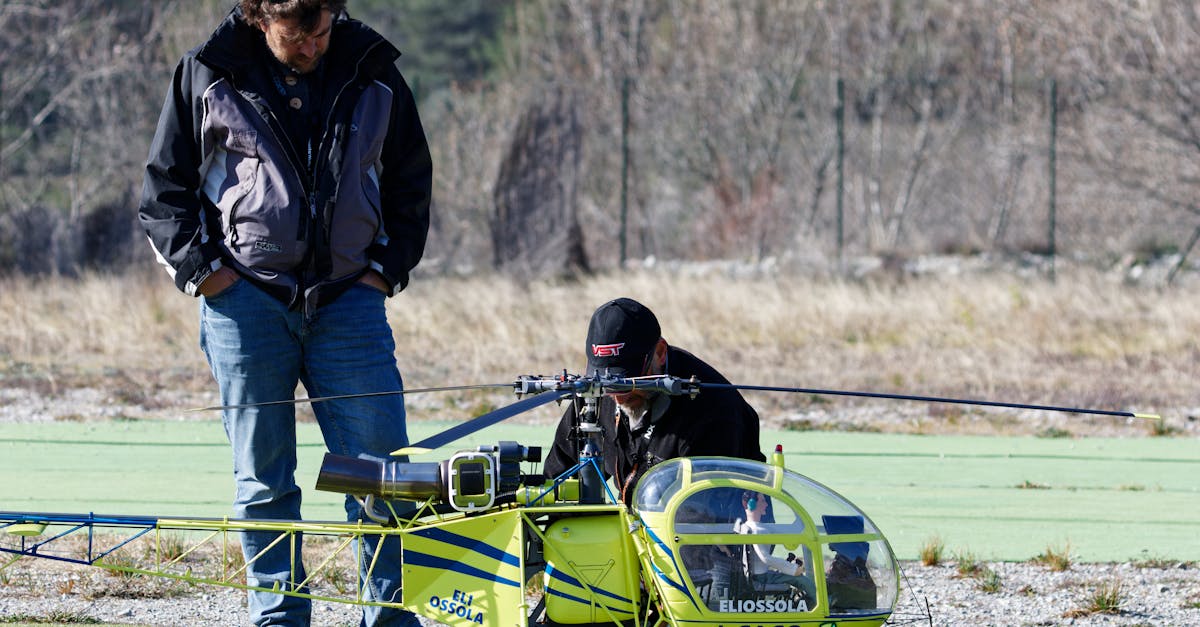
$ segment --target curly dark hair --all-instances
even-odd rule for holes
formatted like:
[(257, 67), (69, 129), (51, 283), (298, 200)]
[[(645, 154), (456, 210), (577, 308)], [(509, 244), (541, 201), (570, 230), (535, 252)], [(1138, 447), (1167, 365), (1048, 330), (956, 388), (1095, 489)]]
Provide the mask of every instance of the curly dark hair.
[(249, 24), (258, 26), (279, 19), (296, 19), (303, 32), (310, 32), (318, 25), (322, 10), (329, 10), (335, 17), (346, 8), (346, 0), (239, 0), (244, 20)]

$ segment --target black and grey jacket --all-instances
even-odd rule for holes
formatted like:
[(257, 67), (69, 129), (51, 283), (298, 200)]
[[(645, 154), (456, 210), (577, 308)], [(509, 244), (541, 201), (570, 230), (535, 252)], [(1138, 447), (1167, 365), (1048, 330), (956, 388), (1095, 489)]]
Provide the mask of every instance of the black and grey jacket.
[(269, 62), (261, 31), (245, 23), (235, 8), (205, 43), (185, 55), (176, 68), (148, 158), (139, 219), (179, 289), (191, 295), (210, 273), (225, 264), (294, 308), (310, 310), (331, 301), (369, 268), (380, 272), (395, 293), (403, 289), (423, 253), (428, 231), (432, 181), (430, 153), (411, 92), (394, 64), (400, 53), (380, 35), (344, 14), (335, 19), (325, 63), (327, 121), (312, 155), (290, 141), (273, 107)]
[[(619, 412), (612, 398), (604, 395), (597, 407), (597, 421), (603, 432), (601, 443), (605, 474), (614, 479), (623, 501), (629, 502), (637, 482), (650, 467), (665, 460), (679, 457), (722, 456), (765, 461), (759, 442), (759, 416), (736, 389), (711, 389), (703, 391), (694, 398), (683, 396), (671, 397), (669, 405), (657, 420), (643, 419), (632, 425), (628, 416)], [(553, 478), (570, 468), (579, 460), (570, 436), (578, 421), (576, 408), (573, 404), (564, 411), (544, 465), (545, 477)], [(666, 373), (685, 379), (695, 376), (698, 381), (706, 383), (730, 383), (719, 372), (687, 351), (671, 346), (668, 352)]]

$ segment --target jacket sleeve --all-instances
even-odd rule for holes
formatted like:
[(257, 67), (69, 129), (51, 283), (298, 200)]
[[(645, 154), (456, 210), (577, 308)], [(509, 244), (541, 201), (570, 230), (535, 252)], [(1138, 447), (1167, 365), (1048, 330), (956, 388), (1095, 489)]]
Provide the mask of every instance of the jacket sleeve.
[(368, 251), (371, 267), (379, 272), (391, 286), (393, 295), (406, 287), (410, 272), (419, 262), (423, 254), (429, 227), (432, 186), (432, 163), (428, 145), (418, 114), (413, 94), (398, 71), (392, 67), (390, 84), (394, 93), (390, 122), (381, 157), (380, 192), (385, 237), (376, 242)]
[(577, 453), (570, 439), (571, 426), (574, 421), (575, 412), (573, 403), (568, 403), (555, 433), (554, 439), (545, 458), (543, 469), (544, 474), (547, 479), (552, 479), (573, 466), (577, 463)]
[(176, 69), (163, 106), (147, 160), (138, 218), (159, 258), (173, 278), (177, 287), (190, 295), (196, 295), (196, 288), (219, 264), (219, 248), (206, 240), (203, 211), (199, 196), (201, 153), (199, 131), (203, 113), (203, 104), (194, 92), (192, 65), (196, 62), (189, 57), (180, 62)]
[[(703, 418), (691, 428), (691, 438), (681, 438), (678, 454), (685, 457), (708, 456), (737, 457), (762, 461), (767, 460), (761, 451), (759, 439), (759, 419), (757, 413), (735, 393), (723, 398), (723, 402), (706, 404), (702, 410), (697, 408), (698, 416)], [(696, 403), (698, 399), (689, 402)]]
[(739, 429), (729, 429), (727, 424), (709, 423), (695, 426), (690, 438), (681, 438), (678, 456), (683, 457), (715, 456), (736, 457), (742, 457), (741, 452), (745, 449), (744, 440), (744, 435)]

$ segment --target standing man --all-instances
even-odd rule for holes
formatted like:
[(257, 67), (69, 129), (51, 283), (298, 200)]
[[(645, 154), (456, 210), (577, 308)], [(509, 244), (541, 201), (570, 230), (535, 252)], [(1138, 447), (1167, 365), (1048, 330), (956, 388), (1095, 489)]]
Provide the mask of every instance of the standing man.
[[(423, 253), (429, 222), (432, 160), (411, 92), (394, 64), (400, 52), (383, 37), (345, 14), (345, 0), (241, 0), (206, 42), (186, 54), (176, 69), (149, 153), (139, 219), (180, 291), (200, 298), (200, 342), (226, 406), (292, 400), (299, 381), (311, 397), (403, 390), (391, 330), (386, 320), (385, 299), (403, 289)], [(299, 519), (301, 495), (293, 477), (296, 465), (295, 414), (291, 403), (228, 409), (222, 417), (233, 451), (236, 517), (259, 519)], [(407, 443), (403, 397), (398, 394), (315, 403), (313, 409), (329, 451), (379, 461)], [(267, 548), (278, 538), (275, 532), (243, 533), (249, 586), (304, 592), (299, 542)], [(400, 544), (395, 539), (363, 546), (360, 576), (375, 563), (364, 589), (369, 602), (400, 601)], [(308, 625), (309, 600), (262, 591), (250, 591), (250, 616), (257, 625)], [(364, 612), (364, 624), (416, 626), (413, 614), (370, 605)], [(361, 506), (347, 497), (348, 518), (361, 519)]]
[[(601, 444), (605, 474), (613, 477), (621, 500), (629, 503), (638, 479), (653, 465), (671, 458), (690, 456), (724, 456), (766, 461), (759, 444), (759, 417), (736, 389), (705, 390), (693, 398), (643, 390), (604, 395), (598, 404), (596, 420), (604, 432)], [(702, 383), (730, 383), (719, 372), (689, 352), (670, 345), (661, 336), (661, 328), (654, 314), (642, 304), (629, 298), (617, 298), (598, 307), (590, 321), (586, 341), (587, 377), (598, 373), (627, 378), (668, 374), (683, 379), (694, 377)], [(570, 433), (579, 420), (574, 403), (564, 412), (544, 468), (546, 476), (553, 478), (572, 467), (579, 459)]]

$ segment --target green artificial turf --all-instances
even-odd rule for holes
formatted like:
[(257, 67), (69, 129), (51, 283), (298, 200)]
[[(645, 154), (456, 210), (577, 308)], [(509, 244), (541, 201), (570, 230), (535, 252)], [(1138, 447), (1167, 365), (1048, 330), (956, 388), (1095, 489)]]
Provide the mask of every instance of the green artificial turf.
[[(849, 433), (765, 431), (761, 437), (765, 453), (783, 443), (788, 467), (818, 480), (855, 502), (878, 524), (902, 559), (914, 559), (927, 541), (938, 536), (950, 555), (967, 552), (979, 559), (1026, 560), (1048, 550), (1068, 551), (1076, 561), (1118, 561), (1130, 559), (1200, 560), (1200, 443), (1184, 438), (1084, 439), (1016, 437), (922, 436)], [(230, 454), (220, 422), (115, 421), (82, 423), (14, 424), (0, 425), (0, 510), (197, 517), (227, 516), (233, 489)], [(304, 517), (331, 521), (343, 517), (342, 496), (312, 490), (324, 450), (315, 424), (299, 424), (299, 484), (304, 491)], [(458, 449), (509, 439), (531, 446), (548, 445), (551, 427), (499, 425), (413, 461), (440, 461)], [(413, 422), (409, 435), (414, 442), (450, 425), (443, 423)]]
[(1030, 437), (930, 436), (830, 433), (763, 433), (763, 444), (784, 443), (788, 467), (823, 482), (856, 503), (879, 525), (901, 558), (916, 558), (922, 546), (936, 535), (951, 554), (968, 552), (981, 559), (1025, 560), (1052, 549), (1082, 561), (1117, 561), (1132, 559), (1200, 560), (1200, 442), (1178, 438), (1136, 438), (1045, 439)]

